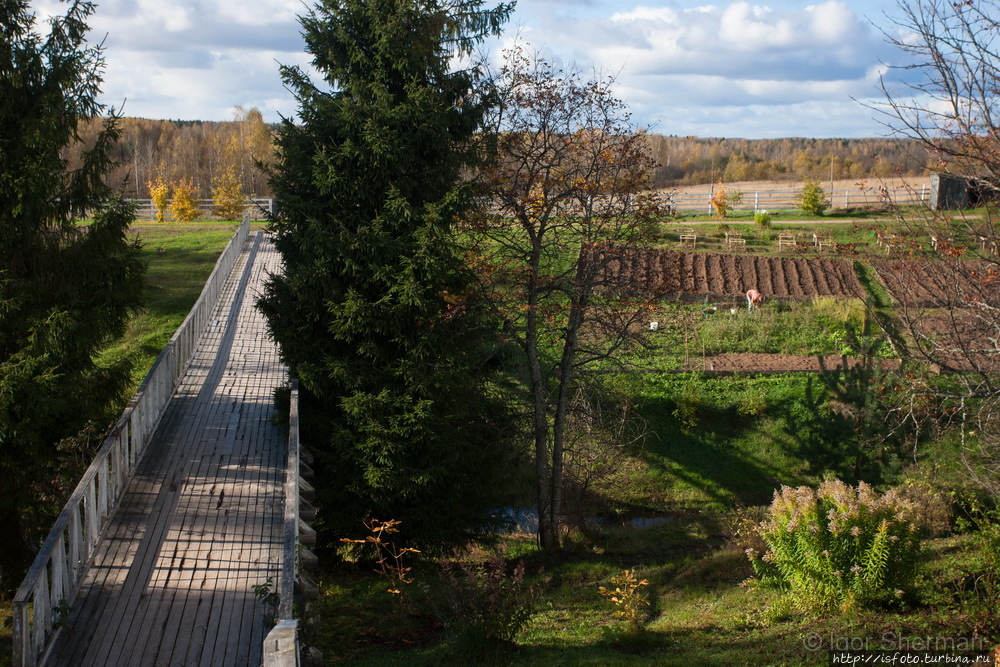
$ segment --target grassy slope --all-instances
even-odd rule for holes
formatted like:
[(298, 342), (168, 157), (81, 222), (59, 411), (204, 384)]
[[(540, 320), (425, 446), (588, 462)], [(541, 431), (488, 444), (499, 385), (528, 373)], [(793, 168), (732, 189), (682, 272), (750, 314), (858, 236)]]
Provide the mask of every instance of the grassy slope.
[(142, 243), (144, 259), (148, 262), (146, 288), (144, 294), (145, 308), (133, 317), (124, 336), (106, 349), (101, 356), (106, 359), (132, 358), (134, 365), (133, 377), (137, 386), (175, 330), (181, 324), (200, 293), (218, 258), (237, 227), (236, 223), (220, 222), (197, 222), (193, 223), (143, 223), (133, 226), (132, 232)]

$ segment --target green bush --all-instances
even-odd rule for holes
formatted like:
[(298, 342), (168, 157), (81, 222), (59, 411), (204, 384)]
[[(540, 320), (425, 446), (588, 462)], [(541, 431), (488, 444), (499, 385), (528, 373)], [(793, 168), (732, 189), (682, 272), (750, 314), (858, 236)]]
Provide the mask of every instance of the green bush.
[(767, 210), (759, 210), (754, 213), (754, 223), (756, 227), (762, 230), (770, 229), (772, 222), (772, 216)]
[(830, 202), (826, 197), (826, 193), (820, 185), (818, 180), (806, 180), (806, 181), (798, 197), (800, 207), (805, 213), (815, 215), (821, 215), (830, 207)]
[(997, 633), (1000, 629), (1000, 510), (985, 510), (975, 507), (969, 519), (961, 519), (955, 523), (960, 530), (971, 531), (972, 540), (970, 546), (966, 547), (969, 561), (954, 594), (962, 610), (975, 624), (977, 632), (988, 635)]
[(915, 488), (896, 489), (880, 494), (863, 482), (856, 488), (836, 480), (824, 482), (818, 489), (782, 487), (775, 495), (768, 520), (761, 524), (761, 535), (769, 550), (762, 554), (747, 548), (747, 553), (761, 582), (789, 590), (807, 607), (847, 609), (883, 605), (899, 601), (911, 592), (921, 547), (920, 536), (925, 517), (940, 514), (928, 509), (936, 500), (927, 494), (920, 495)]

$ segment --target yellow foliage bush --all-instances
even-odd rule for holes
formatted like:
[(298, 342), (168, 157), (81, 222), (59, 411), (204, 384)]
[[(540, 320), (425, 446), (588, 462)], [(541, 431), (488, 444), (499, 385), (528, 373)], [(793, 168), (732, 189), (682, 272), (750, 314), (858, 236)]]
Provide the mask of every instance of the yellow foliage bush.
[(230, 168), (223, 171), (216, 180), (212, 190), (216, 213), (225, 220), (239, 220), (246, 210), (246, 199), (241, 182), (235, 170)]
[(193, 182), (191, 179), (182, 179), (172, 184), (173, 194), (173, 198), (170, 203), (169, 207), (175, 219), (182, 222), (190, 222), (196, 219), (198, 215), (197, 202), (196, 197), (197, 191)]
[(162, 177), (157, 177), (156, 181), (151, 181), (147, 183), (150, 193), (152, 203), (155, 213), (155, 220), (162, 223), (165, 219), (165, 212), (168, 206), (168, 201), (170, 188), (164, 181)]

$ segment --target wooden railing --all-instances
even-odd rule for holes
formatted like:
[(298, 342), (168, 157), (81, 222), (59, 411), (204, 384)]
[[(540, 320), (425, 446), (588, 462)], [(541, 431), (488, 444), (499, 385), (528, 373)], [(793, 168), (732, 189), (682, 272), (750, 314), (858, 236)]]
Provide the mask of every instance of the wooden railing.
[(288, 447), (284, 488), (284, 514), (282, 568), (277, 588), (280, 600), (276, 611), (277, 623), (264, 640), (263, 661), (265, 667), (296, 667), (299, 663), (298, 622), (294, 617), (294, 592), (296, 583), (299, 529), (299, 471), (300, 450), (298, 380), (292, 380), (290, 395)]
[(114, 512), (180, 379), (189, 363), (199, 339), (207, 324), (220, 294), (249, 233), (250, 217), (246, 216), (220, 257), (195, 305), (158, 357), (121, 417), (103, 443), (95, 458), (59, 515), (13, 600), (13, 665), (36, 665), (42, 661), (75, 597), (109, 518)]
[(301, 640), (297, 621), (294, 616), (295, 599), (313, 600), (319, 592), (315, 585), (300, 569), (315, 569), (317, 557), (306, 547), (315, 544), (315, 532), (306, 522), (315, 518), (315, 510), (309, 502), (314, 496), (313, 488), (307, 479), (313, 476), (308, 462), (313, 457), (301, 446), (299, 416), (299, 389), (297, 380), (292, 380), (290, 395), (288, 449), (284, 490), (284, 516), (282, 570), (278, 584), (279, 601), (276, 611), (276, 623), (265, 639), (263, 650), (263, 667), (296, 667), (300, 664)]
[[(248, 198), (245, 203), (246, 213), (253, 220), (263, 220), (274, 213), (274, 200), (270, 198)], [(151, 198), (133, 198), (132, 202), (136, 208), (136, 217), (141, 220), (153, 220), (157, 214)], [(219, 219), (215, 199), (197, 199), (195, 203), (198, 213), (198, 219)], [(165, 219), (174, 220), (173, 214), (168, 207), (164, 214)]]

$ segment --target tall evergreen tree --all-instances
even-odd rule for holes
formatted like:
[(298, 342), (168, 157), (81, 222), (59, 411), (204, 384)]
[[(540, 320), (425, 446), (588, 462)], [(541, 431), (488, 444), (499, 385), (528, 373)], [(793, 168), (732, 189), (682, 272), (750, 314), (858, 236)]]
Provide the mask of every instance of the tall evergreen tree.
[(323, 455), (329, 492), (325, 520), (335, 530), (357, 533), (360, 518), (399, 519), (411, 543), (441, 543), (461, 538), (485, 521), (495, 497), (495, 474), (503, 456), (494, 439), (498, 402), (488, 395), (482, 349), (491, 332), (476, 301), (475, 276), (465, 268), (451, 228), (471, 204), (460, 174), (473, 160), (473, 140), (491, 96), (476, 67), (453, 69), (454, 56), (465, 57), (486, 37), (497, 34), (513, 8), (507, 4), (484, 10), (482, 0), (323, 0), (301, 21), (308, 51), (326, 83), (322, 89), (298, 68), (283, 68), (283, 80), (298, 98), (300, 123), (284, 120), (278, 138), (280, 156), (270, 182), (281, 209), (271, 223), (283, 261), (283, 274), (272, 278), (260, 303), (284, 357), (310, 397), (310, 423), (322, 422), (322, 442), (310, 441)]
[[(104, 63), (101, 48), (86, 45), (87, 19), (94, 11), (91, 2), (70, 1), (65, 15), (52, 19), (48, 35), (38, 34), (26, 0), (0, 0), (0, 128), (0, 304), (0, 532), (4, 537), (0, 566), (5, 584), (13, 583), (30, 555), (29, 543), (38, 541), (32, 530), (46, 527), (58, 503), (56, 475), (70, 457), (80, 458), (81, 431), (105, 428), (110, 410), (129, 382), (128, 367), (99, 367), (93, 353), (112, 336), (122, 333), (130, 310), (140, 304), (143, 268), (138, 248), (126, 235), (133, 211), (104, 184), (104, 177), (114, 165), (108, 154), (119, 135), (114, 111), (109, 114), (93, 148), (85, 152), (77, 169), (67, 170), (64, 155), (81, 140), (77, 132), (80, 122), (103, 115), (107, 109), (97, 101)], [(76, 222), (92, 213), (91, 225), (79, 228)]]

